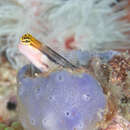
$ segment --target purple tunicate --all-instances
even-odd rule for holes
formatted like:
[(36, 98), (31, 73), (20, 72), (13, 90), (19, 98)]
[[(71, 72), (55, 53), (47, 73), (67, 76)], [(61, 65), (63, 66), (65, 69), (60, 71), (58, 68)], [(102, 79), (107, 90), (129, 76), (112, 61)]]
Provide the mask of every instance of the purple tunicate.
[(31, 77), (27, 76), (27, 71), (29, 67), (25, 66), (19, 71), (18, 78), (19, 87), (18, 92), (18, 96), (19, 116), (20, 120), (25, 128), (25, 130), (95, 130), (96, 125), (97, 121), (101, 121), (103, 114), (103, 110), (105, 109), (106, 103), (106, 99), (103, 93), (102, 89), (97, 81), (91, 76), (85, 73), (79, 74), (73, 74), (64, 70), (53, 72), (48, 76), (46, 77)]
[(110, 50), (111, 51), (107, 51), (102, 53), (98, 53), (98, 55), (103, 62), (106, 61), (107, 62), (112, 59), (115, 55), (119, 55), (120, 53), (116, 51)]
[(95, 57), (96, 57), (100, 58), (102, 62), (107, 62), (113, 58), (113, 56), (121, 54), (119, 52), (111, 50), (110, 51), (98, 52), (92, 52), (92, 53), (87, 51), (75, 50), (68, 52), (66, 54), (62, 55), (72, 63), (76, 65), (77, 66), (87, 66), (92, 58)]

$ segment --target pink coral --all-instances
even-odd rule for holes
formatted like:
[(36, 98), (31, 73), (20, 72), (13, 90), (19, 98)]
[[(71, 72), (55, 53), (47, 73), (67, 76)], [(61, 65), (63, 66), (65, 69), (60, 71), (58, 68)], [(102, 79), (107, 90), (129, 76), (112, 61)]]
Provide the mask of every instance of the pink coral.
[(126, 121), (123, 117), (119, 116), (116, 116), (115, 119), (114, 117), (112, 121), (105, 130), (130, 130), (130, 122)]

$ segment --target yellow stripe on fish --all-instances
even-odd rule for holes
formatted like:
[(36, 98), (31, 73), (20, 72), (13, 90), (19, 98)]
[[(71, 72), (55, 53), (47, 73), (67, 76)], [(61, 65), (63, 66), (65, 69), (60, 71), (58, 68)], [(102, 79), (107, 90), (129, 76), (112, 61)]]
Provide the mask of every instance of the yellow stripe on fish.
[(22, 43), (22, 44), (32, 46), (38, 49), (41, 49), (42, 47), (42, 43), (33, 37), (31, 34), (27, 33), (28, 34), (24, 34), (20, 39)]

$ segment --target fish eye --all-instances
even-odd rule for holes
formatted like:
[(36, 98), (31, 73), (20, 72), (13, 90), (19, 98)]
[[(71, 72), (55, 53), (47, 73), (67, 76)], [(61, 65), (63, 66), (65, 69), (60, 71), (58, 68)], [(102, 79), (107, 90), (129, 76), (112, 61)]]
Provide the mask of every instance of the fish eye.
[(31, 39), (32, 36), (29, 34), (24, 34), (21, 38), (20, 40), (22, 41), (22, 44), (27, 45), (31, 45), (32, 40)]
[(30, 45), (31, 44), (31, 40), (29, 39), (21, 38), (22, 44), (26, 45)]
[(26, 40), (31, 40), (32, 38), (33, 37), (29, 34), (25, 34), (21, 37), (21, 41)]

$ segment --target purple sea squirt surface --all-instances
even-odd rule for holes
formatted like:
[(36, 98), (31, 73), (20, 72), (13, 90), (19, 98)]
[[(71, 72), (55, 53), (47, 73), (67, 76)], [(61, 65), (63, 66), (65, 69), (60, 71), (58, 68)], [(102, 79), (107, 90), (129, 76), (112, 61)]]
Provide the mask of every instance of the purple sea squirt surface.
[(99, 113), (102, 115), (103, 110), (105, 109), (106, 103), (106, 99), (103, 93), (102, 89), (97, 81), (91, 76), (85, 73), (77, 75), (75, 75), (71, 73), (64, 70), (53, 72), (48, 76), (46, 77), (36, 77), (34, 78), (25, 76), (28, 66), (25, 66), (19, 71), (18, 76), (18, 83), (19, 87), (18, 92), (19, 118), (26, 130), (82, 130), (95, 130), (96, 125), (97, 121), (100, 121), (102, 116), (100, 116), (99, 117)]

